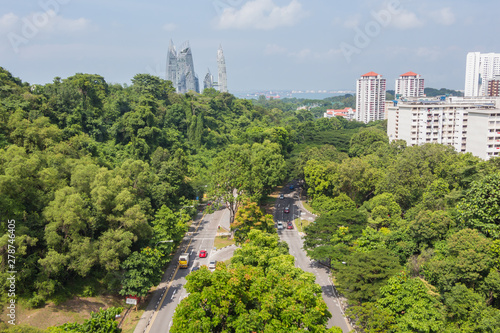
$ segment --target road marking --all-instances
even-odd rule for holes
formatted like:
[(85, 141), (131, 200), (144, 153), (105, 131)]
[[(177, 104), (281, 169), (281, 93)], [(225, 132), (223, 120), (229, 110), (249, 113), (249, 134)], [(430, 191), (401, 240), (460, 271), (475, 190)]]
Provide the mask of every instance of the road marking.
[[(155, 312), (153, 316), (148, 324), (147, 329), (144, 333), (149, 333), (156, 318), (162, 306), (168, 292), (177, 273), (179, 269), (179, 265), (177, 265), (177, 267), (172, 277), (172, 278), (168, 284), (163, 296), (160, 302), (160, 304), (155, 310)], [(198, 224), (195, 231), (196, 233), (203, 220), (204, 215), (203, 215)], [(193, 239), (194, 238), (191, 238), (186, 248), (189, 248)]]

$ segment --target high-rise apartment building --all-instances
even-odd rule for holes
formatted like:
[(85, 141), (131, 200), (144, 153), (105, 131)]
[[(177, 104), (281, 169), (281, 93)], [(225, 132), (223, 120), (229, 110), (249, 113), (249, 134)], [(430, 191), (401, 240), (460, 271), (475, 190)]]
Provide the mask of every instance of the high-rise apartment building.
[(384, 119), (386, 92), (386, 80), (382, 78), (382, 76), (372, 71), (361, 76), (361, 78), (357, 80), (356, 95), (356, 120), (366, 123), (373, 121)]
[(410, 71), (406, 73), (401, 75), (396, 81), (395, 86), (395, 90), (396, 98), (413, 97), (424, 97), (424, 80), (420, 75)]
[(466, 67), (465, 90), (464, 95), (467, 97), (487, 96), (487, 88), (488, 81), (494, 79), (495, 75), (500, 75), (500, 53), (491, 53), (469, 52), (467, 55)]
[(500, 112), (498, 99), (481, 97), (471, 98), (453, 97), (429, 99), (412, 99), (394, 102), (394, 105), (388, 108), (388, 118), (387, 131), (390, 141), (397, 140), (405, 140), (408, 146), (421, 145), (427, 143), (435, 143), (452, 146), (458, 152), (467, 152), (484, 159), (500, 156)]

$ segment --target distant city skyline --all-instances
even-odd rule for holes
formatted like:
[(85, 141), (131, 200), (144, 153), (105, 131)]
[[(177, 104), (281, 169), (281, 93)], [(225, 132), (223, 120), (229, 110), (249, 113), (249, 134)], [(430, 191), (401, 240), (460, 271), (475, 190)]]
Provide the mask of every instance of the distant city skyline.
[(483, 0), (478, 3), (465, 0), (423, 0), (419, 1), (399, 0), (388, 1), (362, 0), (346, 2), (291, 0), (195, 0), (184, 2), (167, 0), (142, 2), (129, 0), (117, 1), (40, 0), (36, 2), (5, 2), (0, 13), (0, 65), (24, 81), (42, 84), (52, 82), (55, 77), (67, 77), (79, 73), (101, 74), (109, 83), (129, 83), (136, 73), (148, 73), (164, 78), (169, 41), (189, 40), (196, 68), (199, 72), (201, 89), (206, 68), (214, 68), (214, 46), (223, 45), (228, 69), (227, 76), (231, 91), (286, 90), (356, 90), (356, 80), (361, 74), (373, 71), (388, 79), (387, 89), (394, 90), (394, 83), (401, 73), (412, 71), (425, 77), (426, 87), (465, 90), (466, 57), (469, 52), (500, 53), (500, 48), (491, 42), (500, 34), (500, 25), (496, 18), (500, 3), (496, 0)]

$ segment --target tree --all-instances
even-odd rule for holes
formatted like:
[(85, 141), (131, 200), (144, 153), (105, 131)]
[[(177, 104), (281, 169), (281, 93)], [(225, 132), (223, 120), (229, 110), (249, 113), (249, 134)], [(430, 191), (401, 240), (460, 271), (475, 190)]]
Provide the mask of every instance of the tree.
[(410, 278), (404, 273), (400, 273), (386, 281), (388, 283), (380, 289), (380, 298), (377, 302), (395, 318), (395, 325), (394, 332), (442, 332), (446, 320), (444, 307), (442, 303), (440, 297), (435, 288), (424, 280), (417, 278)]
[(442, 291), (450, 291), (456, 283), (462, 283), (469, 288), (473, 289), (480, 288), (483, 281), (489, 273), (494, 263), (492, 255), (492, 241), (484, 236), (476, 230), (472, 229), (463, 229), (449, 236), (444, 243), (437, 247), (436, 255), (424, 265), (424, 274), (427, 280), (434, 284)]
[[(305, 229), (304, 248), (310, 257), (317, 260), (330, 260), (342, 262), (347, 254), (347, 248), (353, 244), (344, 237), (348, 235), (349, 239), (356, 239), (361, 235), (362, 231), (366, 225), (366, 216), (355, 210), (343, 210), (345, 211), (335, 212), (331, 214), (324, 214), (317, 218), (315, 223), (309, 224)], [(333, 237), (337, 234), (337, 238)]]
[(432, 246), (437, 241), (443, 240), (451, 229), (454, 227), (454, 222), (446, 211), (432, 211), (426, 210), (420, 212), (417, 216), (415, 220), (410, 223), (408, 232), (410, 236), (414, 238), (417, 243), (421, 246)]
[(360, 130), (357, 134), (353, 135), (350, 142), (349, 155), (352, 157), (359, 157), (367, 155), (375, 152), (376, 150), (385, 145), (388, 145), (388, 139), (386, 133), (378, 129), (374, 128), (366, 128)]
[(355, 202), (351, 199), (344, 193), (340, 193), (339, 195), (333, 198), (328, 197), (323, 195), (318, 196), (311, 202), (311, 206), (319, 213), (332, 213), (339, 212), (343, 210), (355, 210), (356, 206)]
[(357, 205), (361, 205), (367, 200), (371, 198), (375, 193), (376, 188), (383, 175), (380, 170), (370, 165), (368, 158), (353, 158), (343, 160), (340, 164), (334, 179), (335, 188), (334, 193), (337, 194), (344, 193), (350, 197)]
[(270, 233), (274, 231), (274, 221), (272, 215), (265, 215), (260, 207), (255, 202), (251, 202), (248, 198), (244, 199), (237, 212), (234, 221), (231, 225), (232, 230), (236, 230), (234, 236), (237, 243), (243, 243), (247, 238), (250, 231), (255, 229)]
[(130, 295), (142, 297), (146, 296), (151, 287), (159, 284), (163, 273), (162, 266), (162, 253), (157, 249), (152, 249), (148, 247), (138, 252), (134, 252), (121, 264), (121, 268), (125, 271), (122, 281), (122, 288), (119, 293), (122, 295)]
[(336, 277), (339, 290), (351, 301), (358, 303), (373, 301), (379, 298), (380, 294), (379, 289), (385, 284), (388, 279), (402, 269), (398, 261), (387, 249), (378, 249), (370, 252), (355, 252), (345, 258), (345, 264), (341, 263), (335, 263)]
[(472, 183), (471, 187), (467, 192), (463, 200), (457, 205), (458, 213), (458, 222), (463, 227), (473, 228), (496, 239), (500, 239), (500, 172), (486, 176), (481, 180)]
[(188, 275), (185, 287), (189, 294), (178, 306), (175, 312), (171, 332), (265, 332), (276, 331), (297, 332), (306, 330), (313, 332), (341, 332), (336, 328), (328, 330), (324, 327), (331, 316), (321, 296), (321, 288), (316, 284), (314, 275), (295, 267), (292, 256), (285, 254), (287, 250), (280, 243), (277, 235), (266, 234), (258, 230), (252, 230), (249, 234), (249, 242), (245, 244), (237, 251), (231, 261), (231, 268), (220, 262), (213, 273), (204, 267), (197, 271)]
[(333, 197), (334, 181), (334, 177), (337, 171), (338, 167), (336, 163), (332, 162), (321, 162), (314, 160), (309, 160), (304, 168), (304, 173), (305, 181), (308, 187), (307, 192), (313, 199), (318, 196), (323, 195), (329, 197)]

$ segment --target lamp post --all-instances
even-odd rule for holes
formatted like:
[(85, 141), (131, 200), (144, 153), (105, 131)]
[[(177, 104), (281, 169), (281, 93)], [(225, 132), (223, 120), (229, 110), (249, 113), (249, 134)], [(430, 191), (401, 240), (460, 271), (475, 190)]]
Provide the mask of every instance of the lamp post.
[(159, 243), (171, 243), (174, 241), (172, 240), (160, 240), (162, 241), (158, 241), (155, 245), (155, 249), (156, 247)]

